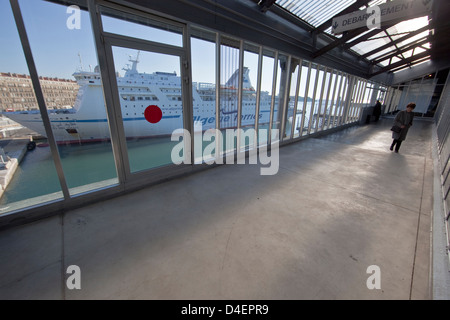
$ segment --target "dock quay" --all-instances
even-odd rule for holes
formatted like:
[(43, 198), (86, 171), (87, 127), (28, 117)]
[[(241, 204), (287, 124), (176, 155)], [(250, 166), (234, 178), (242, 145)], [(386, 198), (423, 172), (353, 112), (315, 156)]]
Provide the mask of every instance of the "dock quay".
[(31, 141), (28, 139), (12, 139), (8, 141), (1, 141), (3, 142), (0, 146), (0, 199), (14, 175), (27, 150), (27, 144)]

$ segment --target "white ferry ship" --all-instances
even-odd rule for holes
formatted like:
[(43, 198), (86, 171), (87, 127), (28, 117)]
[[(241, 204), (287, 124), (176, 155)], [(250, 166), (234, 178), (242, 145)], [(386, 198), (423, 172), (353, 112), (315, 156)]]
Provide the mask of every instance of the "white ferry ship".
[[(137, 138), (170, 135), (175, 129), (182, 128), (183, 124), (182, 110), (181, 79), (176, 73), (156, 72), (149, 74), (138, 72), (137, 65), (140, 60), (136, 59), (130, 59), (131, 67), (125, 68), (125, 75), (117, 78), (124, 129), (127, 138)], [(60, 143), (75, 143), (101, 141), (110, 139), (99, 68), (95, 67), (94, 72), (81, 71), (73, 74), (80, 87), (73, 107), (67, 109), (49, 110), (48, 112), (52, 128), (56, 141)], [(215, 127), (215, 85), (206, 83), (193, 83), (194, 127), (204, 130)], [(238, 89), (238, 69), (225, 84), (220, 87), (220, 128), (230, 128), (237, 127)], [(244, 67), (241, 125), (242, 127), (255, 125), (256, 90), (252, 87), (248, 74), (249, 70)], [(5, 116), (45, 137), (46, 135), (39, 110), (15, 112), (3, 112)], [(260, 102), (259, 125), (267, 124), (270, 120), (270, 113), (271, 97), (268, 92), (262, 92)], [(145, 119), (144, 111), (151, 105), (156, 105), (162, 112), (162, 117), (158, 123), (151, 123)], [(279, 102), (275, 102), (275, 110)]]

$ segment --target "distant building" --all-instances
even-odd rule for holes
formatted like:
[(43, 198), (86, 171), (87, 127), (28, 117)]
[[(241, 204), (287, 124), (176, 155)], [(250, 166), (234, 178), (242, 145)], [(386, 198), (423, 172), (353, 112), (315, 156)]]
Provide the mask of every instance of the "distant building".
[[(38, 105), (35, 96), (30, 76), (12, 73), (0, 73), (0, 111), (17, 111), (38, 109)], [(58, 109), (73, 105), (75, 101), (79, 86), (74, 80), (61, 79), (57, 78), (39, 77), (46, 104), (48, 109)]]

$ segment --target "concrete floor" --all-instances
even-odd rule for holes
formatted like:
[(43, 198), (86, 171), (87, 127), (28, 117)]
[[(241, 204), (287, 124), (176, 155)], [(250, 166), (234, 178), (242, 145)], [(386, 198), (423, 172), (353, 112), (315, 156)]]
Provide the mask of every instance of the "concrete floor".
[[(225, 165), (40, 221), (0, 232), (0, 299), (287, 299), (430, 299), (430, 216), (433, 198), (433, 162), (431, 158), (432, 121), (416, 120), (398, 154), (389, 151), (391, 119), (383, 119), (376, 123), (354, 127), (320, 138), (310, 138), (280, 149), (280, 168), (277, 175), (261, 177), (259, 165)], [(66, 268), (75, 264), (81, 269), (81, 290), (68, 290)], [(366, 269), (374, 264), (380, 268), (381, 289), (368, 289), (366, 282), (371, 275)]]

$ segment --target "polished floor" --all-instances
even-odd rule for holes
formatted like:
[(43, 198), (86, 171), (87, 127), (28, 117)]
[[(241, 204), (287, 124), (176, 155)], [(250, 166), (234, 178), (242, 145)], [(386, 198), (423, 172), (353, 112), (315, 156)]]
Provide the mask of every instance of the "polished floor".
[[(224, 165), (37, 222), (5, 230), (0, 232), (0, 299), (290, 299), (430, 299), (430, 230), (433, 195), (432, 121), (416, 119), (398, 154), (390, 151), (391, 133), (389, 129), (393, 119), (385, 118), (376, 123), (352, 127), (330, 135), (308, 139), (280, 148), (279, 169), (277, 175), (260, 175), (260, 165)], [(66, 284), (67, 268), (72, 265), (79, 266), (81, 289), (69, 289)], [(368, 284), (379, 284), (379, 288), (369, 289)], [(373, 265), (379, 270), (373, 273)]]

